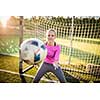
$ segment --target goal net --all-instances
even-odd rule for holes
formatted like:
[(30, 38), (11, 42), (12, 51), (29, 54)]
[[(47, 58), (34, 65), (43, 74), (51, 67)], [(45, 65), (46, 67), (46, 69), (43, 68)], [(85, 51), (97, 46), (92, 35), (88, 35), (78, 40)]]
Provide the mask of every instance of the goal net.
[[(25, 19), (24, 22), (24, 39), (26, 38), (35, 37), (45, 41), (45, 34), (47, 29), (51, 28), (55, 29), (57, 32), (57, 40), (56, 38), (57, 43), (61, 45), (61, 49), (60, 62), (62, 63), (62, 67), (64, 63), (65, 64), (71, 64), (70, 65), (69, 69), (67, 65), (67, 69), (65, 66), (63, 69), (72, 76), (76, 78), (76, 79), (85, 80), (95, 80), (93, 81), (99, 80), (100, 70), (100, 38), (100, 18), (97, 16), (86, 16), (72, 17), (68, 16), (66, 17), (60, 16), (56, 17), (52, 16), (33, 16), (29, 19)], [(67, 74), (66, 76), (68, 76)], [(72, 79), (73, 81), (73, 78)]]

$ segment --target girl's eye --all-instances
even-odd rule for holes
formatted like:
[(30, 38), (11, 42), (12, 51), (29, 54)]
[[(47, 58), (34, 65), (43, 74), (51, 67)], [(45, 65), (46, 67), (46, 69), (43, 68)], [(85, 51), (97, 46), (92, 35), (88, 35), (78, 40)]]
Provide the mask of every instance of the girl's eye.
[(49, 38), (50, 36), (53, 37), (55, 36), (53, 35), (48, 35)]

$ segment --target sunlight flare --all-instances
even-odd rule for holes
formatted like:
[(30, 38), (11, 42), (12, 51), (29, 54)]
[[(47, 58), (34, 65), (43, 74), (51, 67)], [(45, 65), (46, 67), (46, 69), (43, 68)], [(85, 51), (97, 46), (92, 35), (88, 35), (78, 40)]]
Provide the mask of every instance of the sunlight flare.
[(10, 16), (0, 16), (0, 20), (4, 28), (5, 26), (6, 28), (7, 22), (9, 20)]

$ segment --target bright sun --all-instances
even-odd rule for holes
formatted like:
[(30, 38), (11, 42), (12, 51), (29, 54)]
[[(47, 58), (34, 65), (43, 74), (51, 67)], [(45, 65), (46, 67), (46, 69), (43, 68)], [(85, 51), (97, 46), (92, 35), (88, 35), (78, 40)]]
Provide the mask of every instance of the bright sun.
[(4, 28), (5, 26), (6, 28), (7, 22), (9, 20), (10, 16), (0, 16), (0, 20)]

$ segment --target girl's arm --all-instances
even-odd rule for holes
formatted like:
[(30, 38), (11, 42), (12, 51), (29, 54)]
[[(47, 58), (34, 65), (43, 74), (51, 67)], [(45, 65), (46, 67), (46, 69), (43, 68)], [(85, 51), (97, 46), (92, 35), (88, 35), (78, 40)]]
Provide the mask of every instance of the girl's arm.
[(55, 71), (58, 67), (59, 65), (59, 59), (61, 48), (59, 45), (55, 54), (55, 59), (54, 57), (55, 60), (53, 64), (55, 67)]
[(59, 60), (61, 48), (60, 46), (57, 46), (57, 51), (55, 53), (55, 57), (54, 58), (55, 62), (59, 62)]

